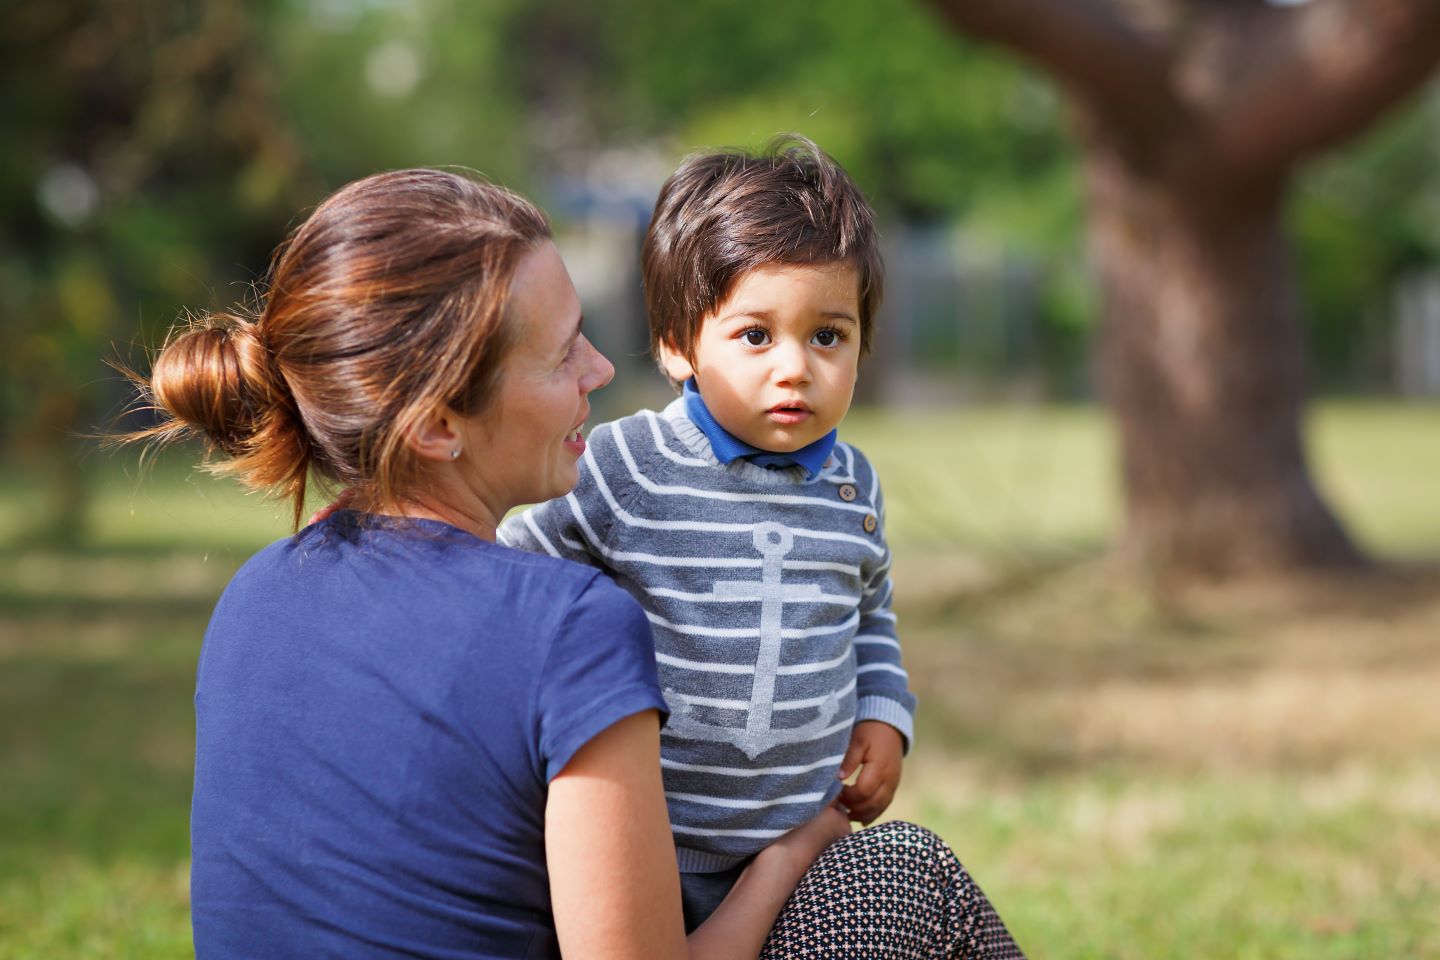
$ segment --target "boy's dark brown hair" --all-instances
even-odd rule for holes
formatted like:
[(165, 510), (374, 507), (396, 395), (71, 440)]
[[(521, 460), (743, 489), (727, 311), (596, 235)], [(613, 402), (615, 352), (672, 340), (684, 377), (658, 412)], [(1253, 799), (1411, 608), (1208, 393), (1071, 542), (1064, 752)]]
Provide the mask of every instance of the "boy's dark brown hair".
[(862, 193), (841, 166), (809, 139), (786, 133), (771, 140), (759, 154), (727, 149), (689, 155), (662, 187), (643, 247), (643, 281), (652, 352), (658, 357), (663, 344), (694, 362), (693, 350), (704, 318), (722, 302), (742, 275), (767, 263), (823, 264), (849, 260), (858, 270), (861, 352), (870, 347), (872, 322), (883, 294), (883, 270), (873, 212)]

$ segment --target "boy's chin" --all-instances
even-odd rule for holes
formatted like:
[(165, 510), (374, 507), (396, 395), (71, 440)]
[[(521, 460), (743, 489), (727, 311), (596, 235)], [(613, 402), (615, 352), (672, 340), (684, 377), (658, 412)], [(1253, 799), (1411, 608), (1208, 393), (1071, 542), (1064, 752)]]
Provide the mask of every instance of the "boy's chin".
[(763, 442), (746, 441), (752, 445), (776, 454), (791, 454), (801, 450), (823, 436), (824, 432), (817, 433), (813, 429), (803, 430), (771, 430)]

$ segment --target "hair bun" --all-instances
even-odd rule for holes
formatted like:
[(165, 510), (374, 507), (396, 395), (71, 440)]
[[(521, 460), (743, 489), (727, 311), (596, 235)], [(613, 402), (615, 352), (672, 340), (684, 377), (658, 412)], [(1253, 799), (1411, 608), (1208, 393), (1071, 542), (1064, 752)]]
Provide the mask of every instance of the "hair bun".
[(169, 341), (155, 360), (151, 375), (151, 388), (156, 404), (177, 420), (203, 433), (216, 445), (232, 456), (243, 455), (275, 393), (274, 376), (254, 322), (229, 314), (211, 314), (198, 321)]

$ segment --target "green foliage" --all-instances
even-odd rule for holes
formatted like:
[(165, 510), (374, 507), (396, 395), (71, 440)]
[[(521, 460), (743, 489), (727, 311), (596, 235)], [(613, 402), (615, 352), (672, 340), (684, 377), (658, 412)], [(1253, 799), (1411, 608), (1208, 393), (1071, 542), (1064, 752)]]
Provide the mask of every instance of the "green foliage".
[(1322, 162), (1303, 177), (1293, 205), (1292, 226), (1296, 235), (1301, 279), (1312, 349), (1321, 377), (1330, 382), (1373, 384), (1386, 372), (1383, 353), (1388, 342), (1390, 298), (1396, 283), (1410, 274), (1434, 270), (1440, 252), (1440, 95), (1432, 89), (1352, 148)]
[[(601, 142), (663, 141), (675, 156), (699, 145), (756, 146), (780, 130), (808, 134), (847, 165), (881, 210), (909, 220), (948, 217), (997, 202), (1016, 204), (1041, 181), (1059, 185), (1060, 205), (1048, 188), (1035, 219), (1075, 212), (1072, 153), (1061, 128), (1059, 106), (1047, 83), (1003, 56), (962, 40), (921, 3), (844, 0), (822, 5), (785, 2), (768, 6), (762, 16), (752, 7), (712, 0), (677, 5), (647, 0), (605, 10), (573, 0), (539, 0), (521, 19), (524, 34), (541, 54), (533, 62), (532, 88), (560, 95), (582, 90), (593, 137)], [(1049, 231), (1031, 241), (1050, 242)]]

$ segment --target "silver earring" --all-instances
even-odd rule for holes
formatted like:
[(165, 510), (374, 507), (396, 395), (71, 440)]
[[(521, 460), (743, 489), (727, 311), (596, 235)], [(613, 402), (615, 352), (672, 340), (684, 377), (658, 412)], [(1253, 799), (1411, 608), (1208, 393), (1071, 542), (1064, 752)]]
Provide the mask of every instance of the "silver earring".
[(450, 456), (453, 461), (459, 458), (461, 454), (461, 448), (457, 447), (452, 449)]

